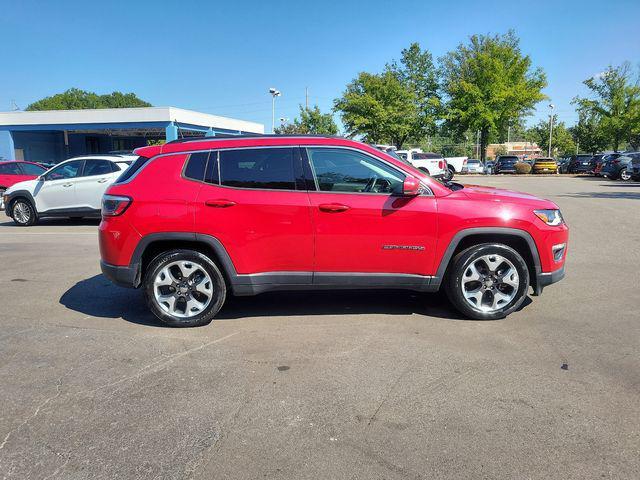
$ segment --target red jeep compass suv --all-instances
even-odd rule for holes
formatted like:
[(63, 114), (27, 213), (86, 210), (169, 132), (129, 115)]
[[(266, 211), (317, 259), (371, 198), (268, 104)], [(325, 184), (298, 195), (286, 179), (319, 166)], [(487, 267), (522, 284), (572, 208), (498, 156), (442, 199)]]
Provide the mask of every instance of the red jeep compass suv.
[(417, 169), (366, 144), (340, 138), (313, 136), (241, 136), (182, 140), (136, 150), (141, 157), (109, 188), (103, 200), (100, 240), (102, 272), (116, 284), (144, 289), (149, 307), (160, 320), (172, 326), (192, 326), (208, 324), (222, 307), (228, 291), (235, 295), (251, 295), (274, 290), (365, 288), (385, 288), (432, 292), (443, 287), (456, 309), (474, 319), (500, 319), (520, 307), (531, 286), (535, 295), (563, 277), (568, 231), (556, 204), (527, 194), (482, 187), (442, 184)]

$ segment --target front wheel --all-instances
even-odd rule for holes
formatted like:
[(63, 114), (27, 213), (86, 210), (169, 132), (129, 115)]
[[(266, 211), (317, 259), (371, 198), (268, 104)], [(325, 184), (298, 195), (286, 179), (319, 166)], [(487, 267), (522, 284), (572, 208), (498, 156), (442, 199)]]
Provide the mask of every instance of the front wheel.
[(14, 201), (11, 205), (11, 214), (14, 221), (17, 225), (22, 226), (30, 226), (34, 225), (37, 221), (37, 214), (30, 202), (21, 198)]
[(446, 294), (454, 306), (467, 317), (479, 320), (490, 320), (503, 318), (517, 309), (526, 298), (530, 281), (528, 268), (523, 258), (517, 251), (510, 247), (502, 244), (479, 244), (466, 249), (455, 256), (445, 279)]
[(226, 286), (224, 278), (216, 264), (207, 256), (197, 251), (180, 249), (164, 252), (152, 260), (146, 272), (143, 283), (148, 306), (155, 315), (165, 324), (176, 327), (192, 327), (205, 325), (211, 322), (224, 303), (226, 296)]

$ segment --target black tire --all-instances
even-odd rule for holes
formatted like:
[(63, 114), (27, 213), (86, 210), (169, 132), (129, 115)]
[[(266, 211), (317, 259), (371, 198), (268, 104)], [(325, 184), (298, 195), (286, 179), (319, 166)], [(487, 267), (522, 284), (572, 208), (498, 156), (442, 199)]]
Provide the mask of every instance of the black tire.
[[(526, 263), (522, 256), (511, 247), (501, 244), (484, 243), (470, 247), (457, 254), (452, 260), (447, 272), (444, 284), (447, 296), (456, 309), (469, 318), (480, 320), (491, 320), (503, 318), (518, 309), (527, 296), (530, 280), (529, 271)], [(483, 256), (492, 254), (499, 255), (511, 262), (518, 275), (518, 286), (509, 292), (516, 293), (509, 302), (496, 309), (489, 311), (484, 311), (470, 303), (463, 294), (463, 276), (472, 263), (479, 260)], [(485, 294), (489, 299), (493, 299), (493, 293), (489, 292)], [(506, 288), (501, 285), (492, 289)]]
[(445, 170), (445, 172), (442, 177), (444, 181), (449, 181), (453, 179), (454, 174), (454, 170), (452, 166), (448, 165), (448, 166)]
[[(217, 265), (207, 256), (197, 251), (184, 249), (179, 249), (164, 252), (154, 258), (150, 263), (144, 275), (143, 286), (148, 307), (161, 322), (173, 327), (195, 327), (209, 324), (222, 307), (226, 298), (227, 287), (223, 276)], [(156, 278), (165, 267), (177, 261), (192, 262), (206, 272), (211, 280), (212, 296), (208, 305), (199, 314), (188, 317), (170, 314), (165, 307), (161, 306), (155, 295), (154, 282)], [(197, 292), (191, 292), (195, 300)]]
[(12, 202), (10, 206), (11, 210), (11, 216), (15, 224), (25, 227), (35, 225), (38, 220), (37, 212), (30, 202), (26, 199), (22, 198), (18, 198)]

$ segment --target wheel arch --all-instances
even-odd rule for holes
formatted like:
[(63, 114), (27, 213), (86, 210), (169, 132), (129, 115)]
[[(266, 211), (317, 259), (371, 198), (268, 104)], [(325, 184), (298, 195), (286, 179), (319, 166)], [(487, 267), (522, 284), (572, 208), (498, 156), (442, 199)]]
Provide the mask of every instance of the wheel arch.
[(499, 243), (507, 245), (517, 251), (525, 260), (529, 269), (531, 285), (536, 293), (539, 293), (538, 278), (542, 271), (538, 250), (534, 240), (530, 234), (523, 230), (504, 227), (481, 227), (461, 230), (454, 235), (442, 257), (435, 276), (431, 282), (438, 287), (443, 281), (453, 258), (461, 251), (474, 245), (485, 243)]
[(218, 265), (228, 285), (233, 285), (237, 277), (237, 273), (232, 261), (226, 250), (218, 239), (209, 235), (185, 232), (168, 232), (147, 235), (141, 239), (133, 253), (130, 264), (137, 270), (134, 282), (135, 287), (139, 286), (150, 262), (158, 255), (163, 252), (182, 248), (194, 250), (206, 255)]
[(20, 199), (24, 199), (28, 201), (33, 209), (36, 215), (39, 215), (37, 210), (35, 201), (31, 193), (27, 190), (17, 190), (10, 193), (9, 198), (5, 206), (5, 209), (8, 214), (11, 212), (11, 207), (15, 201)]

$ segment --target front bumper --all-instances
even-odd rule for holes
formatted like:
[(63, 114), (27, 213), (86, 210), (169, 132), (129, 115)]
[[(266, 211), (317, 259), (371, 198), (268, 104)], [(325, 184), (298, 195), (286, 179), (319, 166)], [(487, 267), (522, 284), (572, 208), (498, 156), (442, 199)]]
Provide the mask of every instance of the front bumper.
[(560, 281), (565, 277), (565, 267), (564, 265), (559, 269), (552, 272), (544, 272), (537, 274), (536, 283), (534, 290), (534, 295), (538, 296), (542, 293), (543, 289), (547, 286)]
[(140, 283), (140, 270), (139, 265), (129, 266), (123, 266), (111, 265), (101, 261), (100, 264), (103, 275), (116, 285), (127, 288), (137, 288)]

